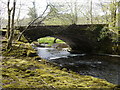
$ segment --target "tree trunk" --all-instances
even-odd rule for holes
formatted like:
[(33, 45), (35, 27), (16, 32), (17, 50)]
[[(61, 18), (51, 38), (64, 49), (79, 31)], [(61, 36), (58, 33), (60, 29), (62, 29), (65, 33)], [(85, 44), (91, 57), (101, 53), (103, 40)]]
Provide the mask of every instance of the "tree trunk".
[(14, 23), (15, 11), (16, 1), (14, 0), (13, 4), (13, 8), (12, 19), (11, 28), (10, 35), (8, 41), (7, 49), (10, 49), (12, 47), (12, 43), (14, 34)]
[(116, 15), (117, 7), (116, 0), (113, 0), (111, 10), (111, 17), (112, 27), (115, 27), (116, 25)]
[(92, 4), (92, 0), (91, 0), (90, 7), (90, 23), (93, 24), (93, 19), (92, 8), (93, 4), (92, 6), (93, 2)]
[(56, 37), (53, 42), (54, 43), (56, 43), (57, 39)]
[(120, 46), (120, 0), (118, 3), (118, 42)]
[(111, 14), (112, 14), (111, 17), (112, 22), (111, 20), (112, 23), (112, 27), (115, 27), (116, 25), (116, 10), (113, 10)]
[(10, 3), (10, 0), (8, 0), (7, 9), (8, 7), (8, 19), (7, 32), (7, 38), (9, 38), (10, 34), (10, 23), (11, 15), (10, 17), (11, 13), (10, 6), (9, 7)]

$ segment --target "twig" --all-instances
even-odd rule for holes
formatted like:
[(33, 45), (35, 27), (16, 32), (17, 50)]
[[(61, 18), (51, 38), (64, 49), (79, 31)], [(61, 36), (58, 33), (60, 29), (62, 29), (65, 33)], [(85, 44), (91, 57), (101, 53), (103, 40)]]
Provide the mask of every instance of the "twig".
[(20, 34), (21, 35), (19, 35), (17, 40), (19, 41), (20, 40), (22, 35), (33, 23), (40, 18), (42, 18), (42, 17), (45, 13), (48, 8), (49, 5), (47, 5), (46, 8), (42, 14), (41, 16), (40, 14), (40, 16), (36, 18), (31, 22), (30, 23)]

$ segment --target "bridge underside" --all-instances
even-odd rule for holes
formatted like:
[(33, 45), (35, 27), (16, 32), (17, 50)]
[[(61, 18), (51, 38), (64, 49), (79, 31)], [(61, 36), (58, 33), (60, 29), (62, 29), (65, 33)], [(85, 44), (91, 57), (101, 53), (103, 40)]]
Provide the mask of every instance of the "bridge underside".
[(58, 38), (64, 41), (70, 46), (72, 50), (71, 52), (78, 53), (91, 53), (106, 52), (110, 52), (108, 53), (112, 52), (112, 50), (110, 46), (112, 45), (110, 40), (109, 37), (105, 37), (104, 39), (98, 41), (98, 39), (100, 36), (100, 31), (106, 26), (102, 24), (93, 24), (91, 25), (78, 25), (62, 26), (47, 26), (31, 27), (31, 28), (27, 30), (23, 33), (26, 38), (30, 43), (37, 40), (38, 38), (47, 37), (45, 36), (50, 36)]

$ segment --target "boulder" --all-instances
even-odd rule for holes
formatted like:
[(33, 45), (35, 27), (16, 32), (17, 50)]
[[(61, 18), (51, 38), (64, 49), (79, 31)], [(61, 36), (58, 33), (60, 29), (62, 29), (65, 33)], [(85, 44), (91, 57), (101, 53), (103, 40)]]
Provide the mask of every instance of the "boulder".
[(27, 52), (27, 56), (29, 57), (33, 57), (38, 56), (36, 52), (37, 51), (29, 50)]
[(58, 48), (56, 49), (63, 48), (68, 48), (69, 46), (65, 43), (56, 43), (51, 46), (54, 48)]

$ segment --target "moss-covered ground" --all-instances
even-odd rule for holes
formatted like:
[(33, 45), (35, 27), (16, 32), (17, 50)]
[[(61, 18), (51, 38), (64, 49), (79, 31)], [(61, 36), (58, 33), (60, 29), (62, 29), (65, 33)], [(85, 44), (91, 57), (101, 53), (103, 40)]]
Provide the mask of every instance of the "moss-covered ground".
[(5, 45), (5, 43), (3, 43), (3, 47), (2, 52), (3, 56), (2, 61), (2, 68), (0, 68), (2, 71), (2, 87), (5, 88), (39, 88), (39, 90), (78, 90), (113, 90), (113, 87), (115, 87), (115, 85), (110, 83), (106, 81), (101, 79), (95, 78), (91, 76), (80, 75), (74, 72), (68, 70), (64, 68), (62, 69), (50, 63), (45, 60), (40, 58), (36, 55), (29, 53), (32, 52), (33, 54), (34, 50), (28, 45), (30, 44), (27, 43), (18, 42), (13, 44), (13, 49), (11, 50), (5, 51), (4, 47)]

